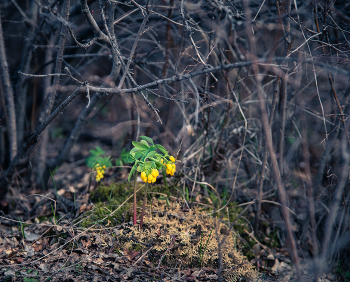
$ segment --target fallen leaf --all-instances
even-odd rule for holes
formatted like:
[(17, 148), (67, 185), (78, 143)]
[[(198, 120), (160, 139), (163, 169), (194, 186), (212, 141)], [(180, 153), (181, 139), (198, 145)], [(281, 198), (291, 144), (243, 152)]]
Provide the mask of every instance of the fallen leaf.
[(71, 185), (68, 186), (70, 187), (68, 187), (70, 192), (72, 193), (76, 193), (76, 189)]
[(5, 276), (14, 276), (15, 274), (15, 272), (11, 270), (9, 270), (5, 272), (4, 275)]
[(60, 197), (61, 196), (65, 193), (65, 189), (61, 188), (63, 189), (58, 190), (57, 193)]
[(39, 264), (39, 268), (44, 272), (46, 273), (50, 271), (50, 269), (46, 266), (48, 265), (41, 263), (43, 264)]
[(273, 273), (277, 273), (278, 271), (279, 264), (280, 264), (278, 259), (275, 259), (275, 263), (273, 267), (272, 266), (271, 270)]
[(84, 204), (82, 204), (79, 208), (79, 213), (81, 213), (85, 211), (87, 206), (85, 202)]
[(25, 236), (25, 240), (32, 242), (33, 241), (37, 240), (41, 237), (40, 235), (24, 231), (26, 232), (24, 232)]
[(27, 254), (27, 256), (31, 257), (35, 255), (35, 251), (33, 247), (30, 245), (25, 245), (25, 251)]
[(104, 262), (101, 258), (97, 258), (97, 259), (93, 261), (95, 263), (99, 265), (104, 264)]
[(192, 274), (192, 276), (197, 277), (202, 275), (202, 271), (200, 270), (196, 271), (195, 270)]

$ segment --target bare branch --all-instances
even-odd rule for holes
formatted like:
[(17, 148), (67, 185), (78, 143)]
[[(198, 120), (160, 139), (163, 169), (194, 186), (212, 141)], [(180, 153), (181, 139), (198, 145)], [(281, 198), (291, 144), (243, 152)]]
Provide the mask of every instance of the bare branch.
[(1, 19), (1, 14), (0, 16), (0, 68), (4, 91), (7, 104), (7, 109), (8, 115), (7, 119), (8, 129), (10, 140), (10, 160), (13, 160), (17, 153), (17, 139), (16, 120), (16, 116), (14, 102), (14, 98), (12, 86), (10, 81), (9, 70), (6, 56), (4, 40)]

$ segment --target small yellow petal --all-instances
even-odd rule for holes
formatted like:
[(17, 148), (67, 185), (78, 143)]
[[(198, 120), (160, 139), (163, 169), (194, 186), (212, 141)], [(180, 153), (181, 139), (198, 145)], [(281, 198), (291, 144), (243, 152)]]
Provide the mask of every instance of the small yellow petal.
[(173, 162), (175, 162), (175, 158), (172, 156), (171, 155), (169, 159)]

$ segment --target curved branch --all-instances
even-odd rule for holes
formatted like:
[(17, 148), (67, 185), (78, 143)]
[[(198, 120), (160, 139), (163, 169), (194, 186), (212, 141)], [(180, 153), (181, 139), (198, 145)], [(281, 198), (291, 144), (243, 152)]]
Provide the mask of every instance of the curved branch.
[(108, 44), (109, 45), (111, 45), (111, 43), (107, 35), (103, 33), (99, 27), (98, 26), (89, 9), (87, 2), (87, 0), (81, 0), (82, 12), (84, 13), (88, 23), (90, 27), (91, 27), (95, 34), (98, 39)]

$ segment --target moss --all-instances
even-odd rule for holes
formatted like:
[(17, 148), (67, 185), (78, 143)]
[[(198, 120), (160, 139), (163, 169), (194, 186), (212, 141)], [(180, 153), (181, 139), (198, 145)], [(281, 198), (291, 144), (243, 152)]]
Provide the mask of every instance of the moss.
[[(99, 185), (96, 190), (91, 193), (91, 198), (96, 204), (93, 210), (86, 213), (85, 218), (79, 226), (86, 228), (94, 224), (100, 224), (106, 226), (117, 226), (118, 224), (132, 220), (133, 214), (133, 201), (132, 199), (121, 207), (111, 216), (107, 216), (110, 214), (124, 202), (134, 191), (133, 183), (127, 182), (122, 183), (112, 183), (108, 185), (102, 184)], [(148, 194), (155, 198), (163, 197), (166, 195), (179, 195), (179, 192), (176, 187), (171, 185), (167, 187), (159, 185), (149, 185)], [(137, 206), (141, 208), (143, 200), (143, 189), (137, 193)], [(137, 189), (145, 184), (139, 183), (137, 185)], [(140, 215), (140, 211), (138, 208), (138, 219)]]
[[(230, 239), (231, 245), (230, 249), (235, 254), (241, 250), (250, 260), (254, 257), (250, 248), (256, 243), (247, 235), (245, 230), (251, 230), (248, 222), (241, 217), (237, 221), (231, 231), (228, 231), (228, 227), (224, 222), (233, 222), (242, 211), (243, 207), (238, 207), (236, 202), (229, 203), (226, 209), (223, 209), (209, 217), (203, 215), (214, 211), (209, 205), (205, 206), (192, 203), (190, 196), (187, 202), (191, 207), (190, 211), (183, 211), (181, 207), (185, 204), (174, 199), (180, 199), (184, 197), (183, 190), (174, 185), (170, 185), (166, 186), (154, 184), (149, 185), (148, 210), (144, 220), (145, 230), (152, 233), (155, 247), (150, 254), (149, 260), (158, 264), (159, 260), (170, 244), (172, 234), (179, 234), (177, 237), (171, 252), (167, 253), (162, 264), (173, 265), (179, 258), (183, 262), (188, 261), (188, 266), (199, 266), (200, 259), (198, 245), (194, 254), (184, 249), (185, 244), (191, 239), (193, 244), (200, 244), (199, 239), (206, 243), (209, 237), (209, 242), (203, 263), (205, 265), (216, 265), (215, 252), (213, 243), (216, 239), (216, 235), (209, 236), (213, 223), (214, 216), (225, 226), (227, 230), (220, 231), (221, 235), (226, 236), (231, 233), (235, 236)], [(133, 215), (133, 199), (131, 199), (110, 216), (110, 214), (124, 202), (129, 197), (133, 194), (133, 182), (127, 182), (125, 183), (112, 183), (108, 185), (100, 184), (97, 188), (91, 195), (91, 199), (96, 203), (94, 209), (86, 213), (84, 221), (81, 223), (81, 227), (88, 227), (94, 224), (99, 224), (104, 226), (113, 227), (125, 222), (131, 222)], [(140, 233), (137, 228), (128, 227), (128, 233), (124, 228), (123, 234), (116, 235), (117, 239), (123, 241), (120, 248), (113, 251), (121, 256), (121, 250), (146, 251), (147, 248), (142, 244), (137, 243), (130, 240), (131, 233), (136, 234)], [(138, 219), (140, 218), (141, 208), (144, 194), (144, 190), (142, 189), (137, 193)], [(220, 204), (217, 195), (210, 194), (212, 203)], [(183, 230), (186, 219), (192, 213), (191, 219), (188, 223), (188, 229)], [(147, 243), (149, 238), (146, 235), (144, 239), (136, 238), (140, 243), (143, 239)], [(158, 238), (157, 235), (164, 236), (164, 242)], [(144, 185), (143, 183), (137, 183), (137, 189)], [(244, 242), (237, 238), (244, 237)], [(192, 236), (199, 237), (193, 241)], [(173, 221), (177, 221), (182, 218), (176, 225)], [(174, 225), (174, 229), (170, 231), (172, 225)], [(193, 253), (193, 245), (190, 246)], [(164, 223), (159, 225), (158, 221)], [(190, 232), (187, 236), (185, 232)], [(197, 231), (201, 233), (196, 235)], [(199, 223), (202, 227), (197, 226)], [(229, 264), (230, 259), (226, 262)], [(245, 240), (248, 244), (244, 244)], [(155, 243), (158, 239), (158, 244)]]
[[(173, 207), (168, 207), (165, 201), (159, 200), (152, 198), (153, 211), (146, 209), (144, 227), (141, 231), (138, 226), (128, 225), (123, 226), (123, 231), (116, 237), (122, 249), (133, 250), (137, 251), (141, 250), (145, 252), (149, 249), (149, 245), (153, 246), (152, 252), (148, 253), (148, 260), (157, 265), (162, 258), (161, 265), (167, 267), (173, 267), (177, 266), (182, 268), (206, 266), (214, 267), (218, 267), (218, 241), (225, 237), (226, 241), (225, 247), (222, 251), (223, 261), (224, 267), (229, 269), (226, 275), (248, 278), (254, 278), (257, 274), (254, 269), (244, 258), (237, 249), (241, 242), (234, 230), (229, 231), (229, 226), (221, 220), (215, 218), (211, 216), (206, 216), (207, 212), (200, 210), (198, 206), (193, 205), (191, 209), (186, 211), (182, 209), (184, 203), (180, 201), (172, 203)], [(141, 243), (136, 244), (133, 240), (136, 240)], [(215, 231), (215, 225), (218, 231), (217, 235)], [(171, 251), (166, 252), (170, 247)], [(181, 260), (181, 266), (178, 265)]]
[(138, 251), (142, 251), (142, 249), (143, 249), (141, 244), (134, 244), (136, 243), (132, 244), (130, 248), (129, 249), (129, 250)]
[(115, 248), (113, 252), (119, 255), (119, 256), (123, 256), (123, 255), (117, 247), (116, 250)]
[(126, 198), (130, 196), (131, 193), (133, 193), (133, 188), (131, 184), (126, 182), (127, 183), (116, 183), (114, 182), (109, 185), (101, 184), (98, 186), (96, 190), (91, 193), (91, 199), (95, 202), (103, 202), (109, 200), (113, 199), (112, 198), (117, 200), (116, 204), (120, 204), (125, 201)]

